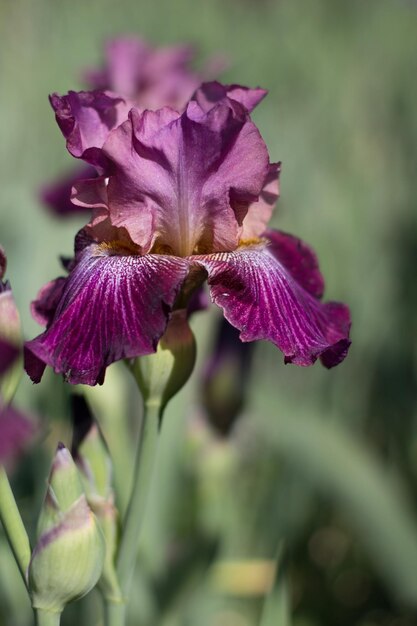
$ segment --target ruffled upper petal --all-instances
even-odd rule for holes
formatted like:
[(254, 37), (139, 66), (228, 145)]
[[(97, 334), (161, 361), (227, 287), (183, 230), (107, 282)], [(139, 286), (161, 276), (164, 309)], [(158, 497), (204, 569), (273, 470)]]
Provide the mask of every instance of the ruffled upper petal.
[(228, 85), (224, 85), (216, 81), (210, 81), (202, 84), (194, 94), (193, 98), (206, 113), (217, 104), (231, 100), (237, 102), (250, 112), (266, 97), (267, 91), (261, 88), (250, 88), (234, 84)]
[[(345, 358), (350, 342), (348, 338), (350, 322), (348, 308), (338, 303), (321, 304), (311, 293), (318, 290), (317, 275), (318, 269), (313, 265), (309, 270), (308, 263), (303, 269), (297, 268), (295, 247), (289, 256), (285, 247), (287, 235), (283, 235), (284, 249), (280, 259), (278, 240), (268, 246), (243, 247), (232, 253), (196, 257), (196, 261), (206, 269), (213, 301), (223, 309), (225, 316), (240, 332), (240, 340), (247, 341), (266, 339), (276, 344), (285, 355), (285, 361), (304, 366), (311, 365), (320, 355), (326, 367), (332, 367)], [(311, 261), (309, 249), (301, 247), (297, 261), (302, 265), (307, 257)], [(309, 292), (303, 286), (309, 283), (309, 271), (313, 278)], [(289, 268), (283, 263), (289, 258)], [(299, 276), (302, 283), (296, 281)]]
[(52, 366), (56, 372), (63, 373), (67, 380), (74, 384), (83, 383), (91, 385), (103, 382), (105, 369), (112, 362), (153, 352), (166, 327), (169, 311), (188, 272), (187, 260), (159, 255), (124, 255), (122, 250), (117, 250), (105, 244), (100, 245), (92, 244), (78, 254), (78, 261), (67, 279), (53, 319), (44, 333), (26, 344), (25, 366), (28, 373), (36, 383), (43, 372), (42, 362)]
[(269, 167), (267, 149), (255, 125), (250, 121), (246, 109), (237, 102), (226, 98), (206, 111), (196, 101), (192, 101), (182, 115), (168, 108), (153, 112), (132, 109), (129, 120), (111, 133), (103, 148), (103, 153), (113, 162), (107, 190), (110, 219), (113, 225), (126, 227), (133, 241), (145, 252), (155, 245), (158, 251), (165, 251), (178, 256), (185, 256), (198, 252), (212, 252), (235, 249), (238, 243), (242, 222), (250, 203), (256, 201), (262, 189)]
[(67, 149), (74, 157), (83, 159), (92, 165), (101, 167), (105, 165), (100, 149), (106, 140), (110, 131), (116, 127), (126, 119), (131, 105), (118, 95), (111, 92), (96, 91), (92, 92), (78, 92), (70, 91), (67, 95), (61, 96), (53, 93), (50, 97), (50, 103), (55, 112), (57, 122), (66, 140)]

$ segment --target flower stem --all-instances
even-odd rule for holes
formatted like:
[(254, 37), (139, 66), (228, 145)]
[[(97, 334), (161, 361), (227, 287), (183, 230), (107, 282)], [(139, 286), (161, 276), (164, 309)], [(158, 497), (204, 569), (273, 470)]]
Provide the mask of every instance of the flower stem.
[[(129, 595), (136, 561), (138, 545), (153, 471), (158, 439), (160, 416), (160, 404), (155, 402), (145, 403), (136, 458), (131, 497), (124, 522), (117, 561), (117, 571), (120, 587), (126, 600)], [(117, 622), (110, 622), (111, 626), (116, 626)]]
[(104, 626), (124, 626), (126, 620), (126, 616), (127, 606), (125, 603), (115, 603), (109, 600), (104, 600)]
[(4, 467), (0, 466), (0, 519), (3, 525), (5, 532), (8, 541), (26, 587), (27, 587), (26, 573), (31, 557), (31, 550), (28, 536), (23, 523)]
[(36, 626), (59, 626), (60, 624), (61, 613), (55, 612), (46, 611), (41, 609), (34, 609), (35, 615)]

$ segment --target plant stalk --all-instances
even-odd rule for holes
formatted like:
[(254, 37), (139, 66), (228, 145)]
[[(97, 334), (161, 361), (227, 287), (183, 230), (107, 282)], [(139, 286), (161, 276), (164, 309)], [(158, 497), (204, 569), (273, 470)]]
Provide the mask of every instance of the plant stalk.
[(8, 478), (4, 467), (0, 465), (0, 519), (4, 528), (6, 536), (12, 551), (25, 585), (27, 589), (26, 573), (28, 568), (31, 556), (31, 551), (29, 539), (18, 509)]
[(117, 603), (104, 599), (104, 626), (124, 626), (126, 619), (127, 605), (124, 603)]
[(60, 626), (61, 613), (47, 611), (40, 609), (34, 609), (35, 613), (35, 620), (36, 626)]
[[(144, 405), (144, 412), (139, 437), (131, 495), (123, 527), (117, 560), (117, 575), (125, 603), (130, 594), (137, 555), (138, 546), (155, 463), (158, 439), (161, 407), (160, 403), (149, 402)], [(123, 622), (126, 606), (122, 604), (112, 604), (108, 602), (106, 606), (107, 620), (107, 626), (120, 626)]]

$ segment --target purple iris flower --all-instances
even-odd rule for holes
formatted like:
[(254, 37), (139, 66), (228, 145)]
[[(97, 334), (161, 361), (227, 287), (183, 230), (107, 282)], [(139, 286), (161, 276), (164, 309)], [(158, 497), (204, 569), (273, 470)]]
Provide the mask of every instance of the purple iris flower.
[[(105, 60), (102, 68), (89, 70), (83, 74), (89, 89), (102, 91), (109, 90), (125, 99), (130, 105), (154, 110), (167, 105), (179, 110), (183, 110), (194, 92), (203, 80), (218, 74), (224, 64), (219, 59), (212, 59), (199, 74), (190, 68), (196, 52), (191, 45), (181, 45), (166, 47), (153, 47), (139, 37), (132, 36), (112, 39), (105, 44)], [(41, 199), (54, 214), (64, 216), (86, 211), (85, 207), (75, 206), (71, 201), (71, 189), (79, 180), (95, 176), (95, 171), (87, 166), (79, 169), (58, 181), (44, 187), (41, 191)]]
[[(6, 255), (0, 246), (0, 386), (14, 367), (21, 351), (16, 342), (16, 331), (19, 324), (19, 317), (9, 283), (2, 280), (6, 270)], [(0, 463), (10, 462), (16, 457), (26, 444), (34, 429), (32, 424), (23, 414), (8, 403), (7, 404), (0, 394)]]
[(139, 37), (135, 36), (126, 36), (109, 40), (105, 45), (105, 55), (104, 64), (101, 69), (88, 70), (84, 75), (87, 84), (91, 90), (110, 90), (122, 96), (136, 106), (154, 110), (166, 105), (179, 110), (184, 109), (189, 100), (204, 78), (210, 78), (221, 69), (222, 62), (216, 59), (209, 62), (200, 73), (195, 71), (190, 67), (196, 55), (194, 47), (186, 44), (164, 47), (154, 47)]
[(314, 252), (296, 237), (266, 228), (278, 195), (279, 164), (270, 163), (267, 148), (249, 113), (267, 93), (262, 90), (208, 83), (197, 90), (183, 113), (166, 106), (158, 111), (141, 110), (109, 92), (75, 93), (50, 98), (70, 153), (96, 167), (100, 176), (77, 183), (72, 201), (93, 210), (92, 220), (75, 238), (75, 255), (67, 278), (60, 278), (43, 288), (33, 308), (37, 319), (47, 325), (45, 332), (26, 345), (26, 368), (33, 381), (39, 382), (46, 364), (51, 366), (71, 383), (101, 384), (107, 366), (113, 362), (154, 352), (173, 309), (186, 308), (193, 293), (207, 279), (212, 299), (222, 310), (227, 320), (240, 331), (241, 341), (270, 340), (285, 354), (285, 361), (304, 366), (312, 364), (319, 356), (325, 367), (332, 367), (345, 358), (349, 345), (349, 309), (341, 303), (321, 303), (324, 284)]

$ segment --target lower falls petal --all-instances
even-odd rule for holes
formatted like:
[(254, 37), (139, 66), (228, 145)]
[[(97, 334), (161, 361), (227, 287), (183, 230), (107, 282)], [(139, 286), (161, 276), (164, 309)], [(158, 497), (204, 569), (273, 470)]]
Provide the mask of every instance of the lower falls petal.
[(285, 355), (285, 362), (290, 362), (303, 366), (311, 365), (320, 356), (325, 367), (333, 367), (345, 358), (350, 342), (348, 337), (350, 324), (349, 310), (345, 305), (337, 303), (322, 304), (315, 295), (322, 291), (321, 277), (314, 254), (305, 244), (281, 232), (275, 240), (270, 232), (271, 244), (243, 247), (232, 253), (221, 253), (193, 258), (206, 269), (213, 301), (224, 310), (225, 318), (240, 331), (240, 337), (243, 342), (264, 339), (274, 342)]
[(165, 330), (170, 309), (188, 272), (189, 264), (187, 260), (163, 255), (129, 255), (113, 254), (94, 244), (82, 252), (76, 265), (67, 279), (53, 319), (45, 332), (26, 344), (25, 366), (28, 373), (36, 383), (40, 380), (43, 368), (42, 363), (52, 366), (55, 372), (63, 374), (68, 381), (74, 384), (82, 383), (92, 385), (103, 382), (105, 367), (118, 360), (154, 352), (158, 340)]

